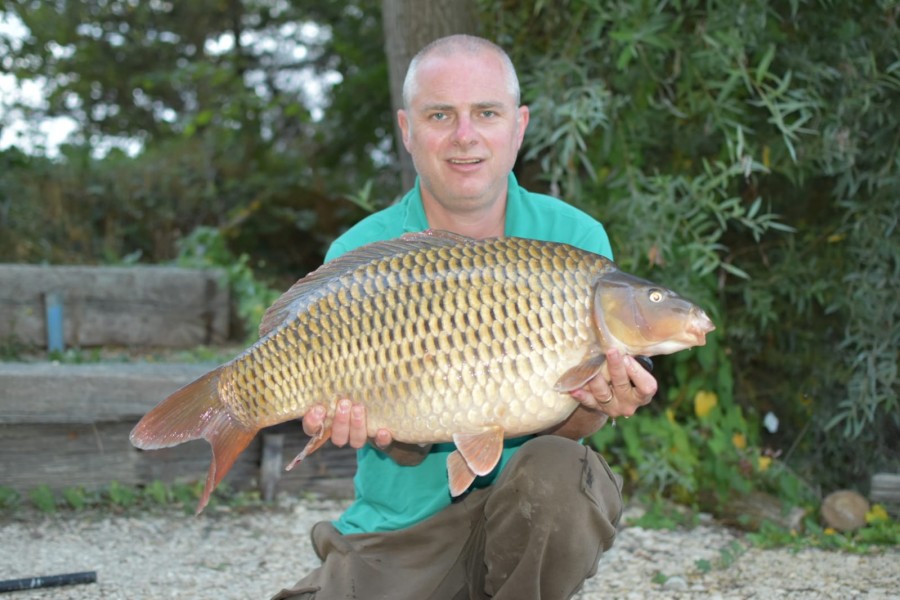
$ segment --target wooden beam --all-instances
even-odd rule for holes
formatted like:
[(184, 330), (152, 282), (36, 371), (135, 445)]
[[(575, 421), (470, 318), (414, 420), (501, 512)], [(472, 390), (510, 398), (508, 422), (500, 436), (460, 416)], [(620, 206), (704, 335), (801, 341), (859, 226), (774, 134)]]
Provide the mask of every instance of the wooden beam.
[(88, 423), (128, 420), (135, 422), (168, 395), (214, 368), (215, 364), (111, 363), (74, 365), (49, 363), (0, 363), (0, 423)]
[(230, 298), (225, 272), (220, 269), (206, 270), (151, 266), (125, 267), (63, 266), (0, 264), (0, 338), (12, 338), (27, 346), (46, 347), (48, 339), (45, 315), (45, 296), (56, 293), (61, 299), (64, 312), (64, 341), (68, 347), (119, 346), (191, 347), (203, 344), (210, 345), (225, 342), (229, 336)]

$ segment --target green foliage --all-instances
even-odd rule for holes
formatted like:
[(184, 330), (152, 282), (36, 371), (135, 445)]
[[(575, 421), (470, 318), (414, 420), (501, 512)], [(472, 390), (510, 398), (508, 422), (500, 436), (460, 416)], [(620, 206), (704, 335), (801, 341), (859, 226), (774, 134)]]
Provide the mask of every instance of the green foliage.
[(651, 529), (657, 529), (673, 530), (692, 527), (697, 524), (697, 513), (687, 511), (680, 507), (657, 497), (650, 497), (645, 512), (638, 517), (628, 519), (627, 525)]
[(32, 504), (40, 511), (46, 513), (54, 513), (57, 509), (57, 503), (55, 495), (48, 485), (44, 484), (33, 489), (29, 494), (29, 498)]
[(120, 508), (126, 508), (130, 507), (136, 502), (138, 495), (134, 488), (122, 484), (116, 481), (112, 481), (109, 485), (106, 491), (106, 497), (112, 506)]
[[(688, 499), (701, 492), (773, 487), (800, 503), (811, 495), (804, 479), (826, 488), (845, 486), (900, 461), (900, 418), (897, 369), (900, 344), (900, 248), (896, 236), (900, 190), (900, 115), (900, 56), (897, 3), (885, 1), (873, 6), (849, 3), (699, 2), (692, 0), (625, 3), (591, 0), (525, 6), (484, 0), (479, 3), (490, 35), (512, 51), (532, 113), (525, 153), (548, 188), (598, 216), (608, 228), (619, 265), (689, 295), (712, 314), (718, 351), (686, 353), (657, 360), (661, 397), (676, 419), (647, 411), (594, 440), (600, 446), (629, 459), (641, 486)], [(700, 389), (715, 394), (720, 404), (705, 420), (685, 408)], [(778, 484), (752, 469), (755, 459), (778, 456), (771, 469), (783, 468), (792, 484)], [(759, 421), (770, 411), (781, 421), (778, 432), (761, 431)], [(739, 451), (729, 441), (738, 431), (747, 438), (747, 449)]]
[(169, 487), (168, 487), (159, 480), (155, 480), (146, 486), (143, 491), (143, 496), (152, 502), (159, 505), (165, 505), (173, 501), (174, 495)]
[(69, 507), (75, 510), (79, 510), (85, 508), (89, 501), (89, 497), (84, 488), (79, 486), (66, 488), (62, 491), (63, 498)]
[(208, 227), (199, 227), (178, 242), (179, 254), (175, 262), (178, 266), (200, 268), (222, 267), (226, 270), (230, 290), (235, 298), (236, 310), (250, 341), (255, 341), (257, 328), (265, 312), (278, 297), (280, 293), (257, 280), (248, 264), (250, 259), (245, 253), (236, 259), (229, 250), (219, 230)]
[(787, 531), (767, 523), (763, 524), (761, 531), (748, 534), (748, 539), (756, 546), (762, 548), (772, 548), (785, 547), (797, 550), (808, 548), (817, 548), (855, 553), (869, 553), (881, 546), (894, 547), (900, 545), (900, 522), (885, 518), (870, 523), (866, 526), (853, 532), (844, 533), (822, 527), (815, 519), (807, 518), (803, 524), (803, 532)]
[(12, 510), (17, 508), (21, 505), (22, 501), (21, 495), (14, 489), (7, 486), (0, 486), (0, 510)]
[[(0, 69), (23, 81), (41, 80), (48, 94), (47, 107), (4, 106), (34, 122), (47, 115), (73, 117), (78, 128), (57, 159), (25, 155), (14, 148), (0, 152), (0, 256), (5, 261), (69, 263), (163, 262), (174, 258), (176, 240), (200, 226), (220, 228), (234, 254), (253, 256), (253, 269), (288, 284), (320, 264), (324, 247), (345, 227), (363, 214), (344, 197), (372, 181), (374, 200), (384, 204), (397, 193), (392, 154), (392, 122), (378, 4), (372, 0), (308, 3), (224, 3), (204, 0), (189, 4), (100, 2), (46, 4), (37, 9), (27, 2), (6, 2), (3, 14), (19, 19), (29, 32), (21, 41), (0, 35)], [(112, 147), (127, 147), (131, 156)]]
[[(111, 507), (119, 511), (171, 506), (180, 507), (188, 514), (193, 514), (204, 487), (204, 482), (196, 481), (185, 483), (166, 484), (160, 481), (154, 481), (141, 488), (114, 481), (104, 488), (88, 490), (81, 486), (68, 487), (61, 490), (61, 502), (56, 492), (44, 483), (28, 493), (28, 505), (44, 513), (54, 513), (62, 507), (75, 511), (97, 508), (101, 509)], [(234, 491), (226, 485), (220, 485), (211, 496), (208, 510), (220, 506), (237, 509), (259, 506), (261, 502), (258, 490)], [(12, 488), (0, 485), (0, 511), (12, 513), (25, 505), (19, 493)]]

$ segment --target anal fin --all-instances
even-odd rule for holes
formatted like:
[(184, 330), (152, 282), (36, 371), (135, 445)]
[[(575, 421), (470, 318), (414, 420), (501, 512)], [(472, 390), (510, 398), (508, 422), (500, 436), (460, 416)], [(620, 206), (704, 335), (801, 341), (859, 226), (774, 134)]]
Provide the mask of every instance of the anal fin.
[(489, 474), (499, 461), (503, 450), (503, 439), (504, 431), (502, 427), (494, 425), (489, 427), (478, 433), (459, 433), (453, 434), (453, 439), (457, 449), (469, 468), (476, 475), (481, 476)]
[(461, 454), (456, 450), (449, 455), (447, 461), (447, 466), (450, 492), (452, 497), (457, 497), (466, 491), (474, 481), (476, 476), (469, 468)]

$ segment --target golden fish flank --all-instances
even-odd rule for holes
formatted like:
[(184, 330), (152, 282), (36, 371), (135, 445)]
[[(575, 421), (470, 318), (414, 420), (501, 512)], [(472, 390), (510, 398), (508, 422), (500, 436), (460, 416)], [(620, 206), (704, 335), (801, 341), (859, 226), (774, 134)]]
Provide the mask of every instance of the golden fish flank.
[(460, 453), (449, 462), (451, 493), (460, 494), (476, 475), (493, 469), (504, 438), (536, 432), (561, 422), (578, 405), (568, 394), (600, 372), (604, 350), (614, 346), (627, 353), (666, 353), (701, 344), (713, 325), (701, 310), (667, 290), (620, 272), (610, 260), (566, 245), (511, 238), (476, 241), (446, 233), (428, 232), (363, 247), (326, 265), (294, 285), (263, 318), (260, 341), (232, 361), (172, 395), (146, 416), (132, 433), (132, 441), (141, 448), (156, 448), (202, 437), (213, 444), (214, 456), (201, 504), (259, 428), (300, 417), (315, 403), (330, 407), (325, 427), (298, 459), (317, 449), (328, 438), (334, 399), (344, 395), (366, 404), (370, 435), (383, 426), (399, 441), (417, 443), (455, 441)]
[[(285, 413), (302, 414), (311, 403), (345, 394), (366, 403), (370, 414), (370, 434), (379, 426), (389, 426), (397, 438), (416, 442), (433, 441), (436, 434), (447, 442), (456, 430), (452, 419), (440, 419), (454, 428), (423, 432), (414, 418), (419, 397), (432, 398), (432, 413), (451, 412), (463, 416), (464, 425), (479, 426), (487, 415), (496, 418), (496, 411), (485, 397), (487, 390), (513, 402), (508, 413), (522, 416), (525, 422), (544, 415), (544, 395), (560, 400), (552, 385), (565, 368), (582, 357), (589, 339), (589, 295), (580, 292), (589, 289), (588, 272), (562, 282), (574, 292), (569, 298), (540, 281), (542, 269), (555, 268), (546, 257), (534, 257), (517, 265), (488, 264), (485, 257), (466, 247), (436, 249), (416, 256), (393, 257), (364, 269), (361, 278), (344, 278), (273, 335), (272, 344), (256, 347), (233, 364), (247, 372), (233, 396), (232, 410), (242, 423), (280, 421)], [(296, 357), (306, 357), (307, 367), (300, 378), (271, 375), (300, 362)], [(568, 347), (544, 361), (547, 347), (564, 344)], [(257, 404), (247, 401), (260, 393), (260, 378), (268, 402)], [(506, 423), (509, 429), (533, 428), (532, 423)], [(296, 381), (296, 387), (271, 385), (271, 380)], [(433, 273), (464, 273), (454, 280)], [(422, 263), (435, 266), (430, 280)], [(575, 318), (564, 318), (564, 306)], [(272, 347), (280, 351), (270, 357)]]

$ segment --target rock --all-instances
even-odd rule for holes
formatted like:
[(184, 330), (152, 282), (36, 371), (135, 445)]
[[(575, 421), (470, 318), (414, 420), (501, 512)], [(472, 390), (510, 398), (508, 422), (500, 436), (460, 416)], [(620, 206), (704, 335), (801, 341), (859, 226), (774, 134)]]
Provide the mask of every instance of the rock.
[(826, 526), (842, 532), (850, 532), (865, 526), (866, 524), (865, 516), (870, 507), (869, 502), (860, 494), (851, 490), (839, 490), (828, 495), (823, 502), (820, 513)]
[(758, 531), (766, 521), (787, 531), (799, 531), (802, 526), (802, 522), (805, 512), (802, 508), (796, 507), (785, 510), (784, 504), (779, 498), (764, 492), (754, 491), (747, 494), (737, 496), (720, 509), (719, 520), (727, 525), (748, 531)]
[(685, 591), (689, 588), (687, 582), (683, 577), (677, 576), (673, 576), (668, 578), (662, 586), (664, 590), (671, 591)]

